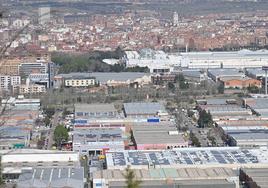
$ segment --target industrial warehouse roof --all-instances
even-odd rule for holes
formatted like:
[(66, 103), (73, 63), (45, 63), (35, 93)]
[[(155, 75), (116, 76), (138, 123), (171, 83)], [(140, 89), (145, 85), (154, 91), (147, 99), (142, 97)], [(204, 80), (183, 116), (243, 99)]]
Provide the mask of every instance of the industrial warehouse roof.
[(208, 99), (202, 99), (196, 100), (197, 104), (212, 105), (223, 105), (232, 104), (236, 104), (237, 100), (236, 102), (236, 99), (232, 99), (218, 98), (210, 98)]
[(143, 125), (139, 126), (136, 125), (132, 127), (133, 133), (134, 138), (137, 145), (142, 144), (185, 144), (186, 142), (182, 135), (178, 133), (179, 134), (169, 134), (169, 131), (174, 132), (174, 131), (177, 132), (177, 128), (173, 125), (162, 125), (156, 126), (158, 125), (144, 126)]
[(216, 77), (232, 76), (241, 77), (245, 75), (243, 72), (239, 72), (239, 70), (235, 69), (209, 69), (208, 72), (212, 75)]
[(48, 150), (27, 149), (17, 149), (15, 150), (6, 150), (0, 151), (1, 154), (3, 154), (1, 160), (2, 163), (12, 163), (29, 162), (33, 162), (46, 161), (44, 162), (55, 161), (79, 161), (79, 156), (77, 152), (66, 151)]
[(249, 107), (257, 113), (262, 117), (268, 117), (268, 98), (245, 98), (244, 101), (246, 105), (247, 106)]
[(97, 81), (98, 81), (103, 84), (106, 84), (107, 82), (112, 80), (117, 81), (129, 81), (127, 80), (133, 81), (144, 76), (150, 76), (150, 73), (134, 72), (122, 72), (118, 73), (108, 72), (98, 72), (88, 73), (84, 73), (76, 72), (78, 73), (60, 74), (56, 76), (61, 76), (64, 78), (80, 77), (84, 76), (86, 77), (90, 76), (91, 77), (95, 77)]
[(249, 68), (246, 70), (249, 75), (252, 75), (256, 77), (264, 77), (265, 76), (265, 72), (266, 71), (262, 70), (262, 68)]
[(232, 115), (239, 116), (244, 116), (251, 115), (252, 113), (250, 109), (242, 108), (241, 106), (237, 105), (199, 105), (200, 108), (210, 112), (212, 115), (216, 116), (234, 116)]
[(268, 143), (268, 129), (241, 129), (237, 130), (231, 129), (233, 130), (227, 129), (225, 129), (226, 134), (227, 134), (232, 137), (236, 140), (253, 140), (251, 141), (258, 140), (267, 140)]
[(165, 108), (162, 104), (158, 103), (153, 103), (155, 102), (149, 103), (149, 102), (147, 103), (124, 103), (124, 109), (127, 116), (130, 115), (158, 115), (156, 114), (160, 112), (162, 113), (166, 113), (166, 109)]
[(115, 112), (117, 111), (114, 106), (113, 104), (101, 104), (97, 103), (99, 104), (75, 104), (75, 111), (78, 112), (92, 112), (96, 113), (101, 112)]
[(253, 168), (245, 168), (241, 170), (244, 172), (242, 173), (244, 173), (253, 181), (251, 182), (255, 182), (258, 188), (259, 187), (264, 188), (268, 188), (268, 168), (257, 168), (259, 169)]
[(268, 98), (245, 98), (244, 100), (247, 106), (251, 107), (253, 109), (267, 109), (268, 107)]
[(251, 50), (242, 49), (244, 50), (230, 52), (224, 51), (226, 52), (194, 52), (182, 53), (180, 54), (191, 59), (193, 58), (202, 59), (212, 59), (210, 60), (217, 59), (234, 59), (253, 58), (258, 58), (262, 57), (264, 58), (268, 58), (268, 52), (267, 50), (249, 51)]
[(17, 139), (24, 139), (29, 136), (30, 132), (30, 130), (26, 130), (20, 127), (8, 126), (3, 126), (1, 127), (0, 128), (0, 142), (1, 144), (1, 139), (12, 139), (10, 138)]
[(84, 188), (84, 169), (82, 168), (69, 168), (65, 167), (67, 168), (39, 168), (31, 170), (26, 170), (22, 171), (22, 173), (19, 177), (17, 184), (17, 188), (29, 188), (27, 187), (36, 188), (56, 187), (59, 188), (67, 187), (74, 188)]
[(74, 131), (73, 134), (73, 142), (76, 143), (86, 144), (89, 142), (102, 142), (123, 141), (122, 134), (122, 130), (119, 128), (107, 128), (103, 129), (93, 129), (87, 130), (83, 129), (78, 131)]
[(154, 151), (136, 151), (132, 150), (119, 152), (111, 152), (106, 154), (107, 162), (107, 168), (109, 169), (124, 168), (128, 165), (130, 165), (134, 168), (148, 167), (148, 165), (154, 165), (169, 168), (180, 168), (193, 166), (193, 167), (202, 165), (208, 167), (231, 166), (235, 167), (244, 165), (253, 166), (264, 165), (268, 166), (268, 152), (266, 147), (261, 149), (248, 150), (246, 149), (240, 149), (237, 147), (224, 147), (220, 148), (181, 148), (172, 150)]
[[(137, 178), (142, 181), (140, 187), (145, 188), (165, 188), (180, 187), (183, 185), (225, 185), (224, 188), (229, 187), (226, 185), (235, 184), (230, 182), (225, 179), (232, 178), (236, 179), (237, 175), (234, 170), (225, 168), (209, 168), (205, 169), (197, 168), (184, 168), (180, 169), (164, 168), (153, 168), (151, 169), (133, 169), (134, 173)], [(93, 179), (104, 179), (109, 182), (109, 187), (118, 188), (122, 188), (126, 186), (125, 183), (124, 173), (122, 173), (122, 170), (115, 169), (113, 170), (103, 170), (102, 172), (98, 171), (93, 174)]]

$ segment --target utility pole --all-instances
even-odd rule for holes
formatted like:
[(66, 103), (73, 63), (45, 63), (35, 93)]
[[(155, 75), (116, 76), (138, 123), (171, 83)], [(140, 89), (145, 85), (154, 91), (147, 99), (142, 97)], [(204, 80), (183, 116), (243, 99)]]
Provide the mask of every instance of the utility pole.
[(265, 95), (267, 95), (267, 76), (268, 66), (263, 66), (262, 69), (263, 70), (265, 71)]

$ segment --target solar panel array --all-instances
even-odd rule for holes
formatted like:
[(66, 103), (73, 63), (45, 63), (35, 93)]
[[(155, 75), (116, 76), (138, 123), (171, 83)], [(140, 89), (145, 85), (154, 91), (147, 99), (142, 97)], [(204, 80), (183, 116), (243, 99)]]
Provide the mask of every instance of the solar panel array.
[(152, 165), (150, 164), (159, 165), (173, 165), (182, 164), (186, 165), (201, 164), (240, 164), (257, 163), (259, 162), (256, 156), (252, 154), (249, 150), (232, 149), (220, 150), (203, 150), (176, 150), (154, 151), (129, 151), (115, 152), (107, 153), (107, 159), (112, 157), (112, 166), (139, 165)]

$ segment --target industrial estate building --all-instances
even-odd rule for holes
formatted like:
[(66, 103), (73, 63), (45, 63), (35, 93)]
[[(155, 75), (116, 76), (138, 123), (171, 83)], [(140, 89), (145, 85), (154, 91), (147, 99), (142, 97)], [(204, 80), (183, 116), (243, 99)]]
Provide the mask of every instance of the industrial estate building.
[[(235, 188), (239, 187), (239, 179), (238, 175), (235, 170), (230, 169), (226, 168), (191, 168), (193, 169), (185, 168), (178, 169), (170, 168), (155, 168), (150, 169), (133, 169), (136, 176), (141, 182), (141, 188), (172, 188), (176, 187), (185, 188)], [(117, 169), (100, 171), (93, 174), (93, 188), (99, 188), (97, 187), (106, 188), (121, 188), (126, 187), (125, 180), (122, 171)]]
[(17, 187), (20, 188), (27, 188), (31, 187), (31, 188), (52, 187), (62, 188), (66, 187), (79, 188), (84, 188), (85, 179), (84, 176), (84, 169), (80, 167), (70, 167), (58, 168), (52, 167), (54, 168), (37, 168), (29, 170), (23, 170), (17, 182)]
[(93, 155), (104, 153), (104, 152), (110, 150), (108, 151), (124, 150), (125, 148), (124, 141), (125, 139), (122, 130), (119, 128), (102, 128), (98, 129), (88, 129), (90, 130), (83, 129), (77, 130), (72, 133), (73, 135), (72, 144), (73, 142), (73, 151), (79, 152), (81, 156), (82, 155)]
[[(161, 118), (162, 120), (166, 119), (168, 116), (168, 114), (165, 108), (162, 104), (158, 103), (148, 103), (144, 102), (146, 103), (124, 103), (124, 112), (126, 117), (129, 118), (152, 118), (152, 121), (156, 121), (159, 122)], [(154, 119), (156, 120), (153, 120)]]
[(188, 142), (181, 133), (179, 133), (177, 129), (175, 124), (171, 123), (147, 123), (146, 125), (137, 123), (137, 124), (132, 125), (132, 131), (135, 145), (137, 150), (147, 150), (166, 149), (179, 148), (184, 147), (188, 147)]
[(79, 155), (77, 152), (58, 151), (48, 150), (23, 149), (19, 150), (10, 150), (2, 151), (1, 164), (3, 170), (2, 173), (5, 179), (17, 179), (22, 172), (22, 171), (26, 169), (43, 168), (48, 168), (46, 167), (55, 168), (60, 167), (64, 168), (68, 166), (69, 167), (76, 167), (80, 166)]
[(197, 168), (218, 167), (238, 168), (241, 167), (259, 167), (263, 168), (268, 166), (268, 158), (267, 147), (255, 149), (241, 149), (238, 147), (217, 147), (215, 148), (211, 147), (209, 148), (177, 148), (172, 150), (152, 151), (154, 150), (147, 151), (135, 150), (131, 150), (119, 152), (110, 152), (106, 154), (107, 165), (107, 169), (125, 169), (129, 165), (135, 169), (147, 169), (151, 167), (154, 168)]

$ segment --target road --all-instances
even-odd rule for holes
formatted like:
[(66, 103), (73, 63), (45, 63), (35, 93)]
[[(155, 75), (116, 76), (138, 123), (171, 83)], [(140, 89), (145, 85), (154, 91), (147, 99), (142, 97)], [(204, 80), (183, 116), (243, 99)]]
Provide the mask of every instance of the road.
[(51, 149), (54, 142), (53, 137), (54, 131), (59, 122), (59, 118), (61, 114), (61, 112), (57, 111), (56, 111), (51, 122), (52, 125), (50, 130), (47, 135), (47, 137), (45, 141), (45, 149)]

